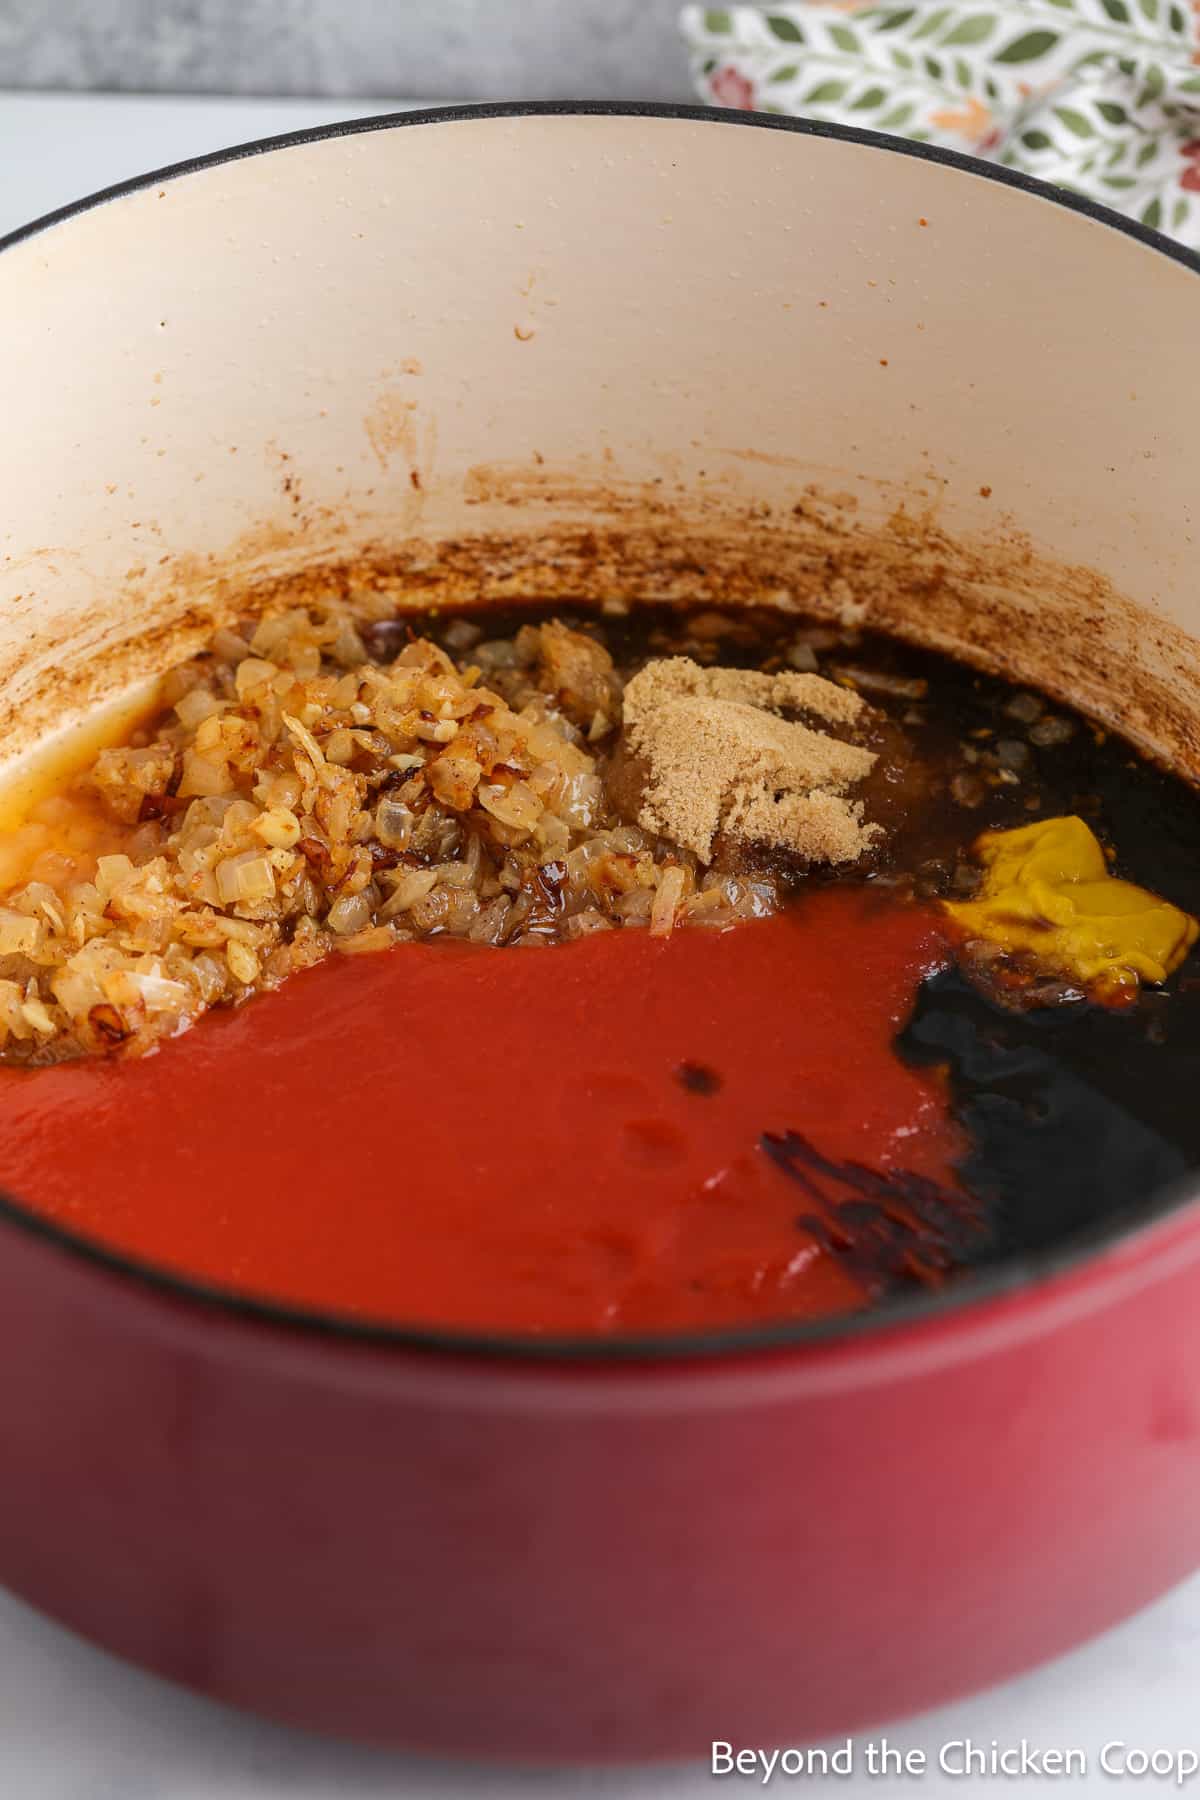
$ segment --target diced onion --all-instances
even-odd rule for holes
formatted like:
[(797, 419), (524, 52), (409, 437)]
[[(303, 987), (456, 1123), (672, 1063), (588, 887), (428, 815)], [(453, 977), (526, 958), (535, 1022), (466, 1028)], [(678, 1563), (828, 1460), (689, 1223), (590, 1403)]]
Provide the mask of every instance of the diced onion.
[(509, 788), (499, 784), (482, 784), (478, 790), (480, 803), (484, 809), (499, 821), (516, 829), (528, 831), (538, 822), (542, 809), (542, 803), (532, 788), (526, 782), (514, 782)]
[(245, 945), (236, 941), (231, 941), (226, 948), (226, 959), (231, 973), (235, 979), (244, 985), (248, 985), (256, 980), (261, 972), (259, 962), (254, 952)]
[(254, 833), (273, 849), (290, 849), (297, 843), (301, 834), (299, 823), (294, 814), (283, 807), (265, 809), (251, 827)]
[(271, 898), (275, 892), (275, 880), (274, 871), (268, 858), (259, 852), (247, 851), (218, 862), (215, 872), (218, 894), (225, 905), (252, 904)]
[(433, 869), (419, 869), (407, 872), (396, 884), (390, 898), (382, 910), (384, 917), (391, 917), (410, 908), (431, 891), (437, 880), (437, 871)]
[(36, 949), (41, 933), (41, 927), (37, 918), (8, 908), (0, 908), (0, 954), (29, 954)]
[(277, 665), (271, 662), (248, 656), (238, 664), (235, 676), (235, 684), (239, 698), (244, 700), (258, 688), (272, 684), (278, 672)]
[(677, 909), (682, 898), (685, 884), (685, 873), (682, 867), (673, 866), (665, 869), (656, 891), (650, 917), (649, 931), (651, 936), (665, 936), (670, 934), (675, 926)]
[(347, 935), (361, 931), (370, 924), (372, 909), (370, 897), (364, 892), (339, 898), (330, 908), (325, 921), (328, 928), (339, 935)]

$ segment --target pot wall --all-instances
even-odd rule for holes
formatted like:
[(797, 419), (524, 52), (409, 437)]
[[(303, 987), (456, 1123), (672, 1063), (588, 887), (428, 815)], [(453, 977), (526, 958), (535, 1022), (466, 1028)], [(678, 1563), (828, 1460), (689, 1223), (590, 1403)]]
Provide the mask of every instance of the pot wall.
[[(525, 542), (565, 518), (592, 525), (679, 513), (693, 529), (739, 510), (738, 544), (753, 549), (765, 531), (764, 506), (802, 538), (808, 484), (855, 506), (859, 532), (919, 521), (1009, 555), (1017, 527), (1046, 558), (1096, 568), (1155, 619), (1193, 625), (1191, 448), (1200, 401), (1194, 272), (1141, 242), (1064, 206), (943, 163), (853, 142), (713, 118), (553, 115), (468, 118), (353, 132), (213, 165), (118, 197), (8, 248), (0, 276), (0, 341), (4, 346), (6, 514), (0, 532), (0, 693), (9, 703), (8, 753), (133, 669), (96, 651), (141, 636), (138, 666), (178, 653), (177, 625), (258, 576), (319, 560), (500, 529)], [(1195, 696), (1146, 627), (1137, 657)], [(872, 607), (881, 583), (866, 578), (841, 601)]]

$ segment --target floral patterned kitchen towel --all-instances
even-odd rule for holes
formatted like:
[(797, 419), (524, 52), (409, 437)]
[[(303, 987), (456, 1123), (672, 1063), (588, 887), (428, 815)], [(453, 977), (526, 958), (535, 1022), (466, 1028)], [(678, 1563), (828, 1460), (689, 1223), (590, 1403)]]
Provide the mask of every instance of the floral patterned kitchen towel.
[(684, 6), (681, 18), (699, 94), (718, 105), (846, 122), (970, 152), (1086, 194), (1200, 250), (1200, 0), (868, 0), (782, 0), (778, 5)]

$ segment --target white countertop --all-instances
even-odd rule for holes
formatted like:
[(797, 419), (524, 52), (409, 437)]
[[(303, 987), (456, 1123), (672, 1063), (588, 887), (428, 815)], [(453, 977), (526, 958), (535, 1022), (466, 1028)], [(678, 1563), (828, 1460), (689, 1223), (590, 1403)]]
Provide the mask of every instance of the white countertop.
[[(532, 1794), (612, 1800), (692, 1800), (718, 1792), (758, 1791), (746, 1778), (714, 1782), (707, 1765), (636, 1770), (495, 1772), (354, 1750), (262, 1724), (194, 1698), (113, 1661), (0, 1593), (0, 1794), (7, 1800), (259, 1800), (283, 1795), (322, 1800), (511, 1800)], [(1100, 1747), (1116, 1739), (1152, 1752), (1200, 1750), (1200, 1576), (1125, 1626), (1055, 1664), (975, 1698), (887, 1730), (889, 1743), (928, 1754), (929, 1772), (922, 1777), (868, 1777), (863, 1739), (856, 1747), (857, 1772), (846, 1778), (773, 1779), (770, 1793), (827, 1791), (852, 1798), (899, 1791), (920, 1795), (976, 1793), (992, 1786), (1025, 1794), (1127, 1791), (1140, 1797), (1173, 1791), (1170, 1777), (1120, 1780), (1098, 1770)], [(0, 95), (0, 234), (100, 186), (216, 148), (318, 123), (395, 109), (403, 103)], [(1084, 1751), (1089, 1773), (1071, 1780), (1027, 1776), (968, 1781), (936, 1772), (941, 1745), (967, 1738), (979, 1743)], [(1200, 1796), (1200, 1775), (1183, 1790)]]
[(399, 110), (410, 104), (392, 99), (346, 101), (287, 99), (234, 99), (196, 96), (52, 94), (0, 92), (0, 235), (75, 199), (135, 176), (220, 148), (317, 125)]

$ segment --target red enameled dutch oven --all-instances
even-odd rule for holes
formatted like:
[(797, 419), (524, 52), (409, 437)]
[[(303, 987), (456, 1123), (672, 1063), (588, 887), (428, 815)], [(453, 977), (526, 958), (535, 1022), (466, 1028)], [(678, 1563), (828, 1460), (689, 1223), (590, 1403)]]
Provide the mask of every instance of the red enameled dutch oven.
[[(1194, 776), (1200, 740), (1194, 533), (1200, 266), (1162, 237), (1000, 170), (871, 134), (680, 109), (521, 106), (376, 119), (248, 147), (140, 180), (39, 222), (0, 245), (3, 513), (0, 523), (0, 774), (16, 781), (80, 719), (196, 644), (211, 618), (282, 581), (388, 581), (401, 604), (531, 593), (754, 599), (882, 623), (1068, 695)], [(0, 1578), (100, 1644), (210, 1694), (310, 1727), (406, 1745), (508, 1757), (598, 1758), (701, 1753), (710, 1742), (791, 1743), (904, 1714), (1053, 1655), (1146, 1602), (1200, 1563), (1200, 1209), (1178, 1194), (1054, 1248), (876, 1316), (684, 1341), (506, 1343), (301, 1316), (134, 1267), (6, 1202), (0, 1210)]]

